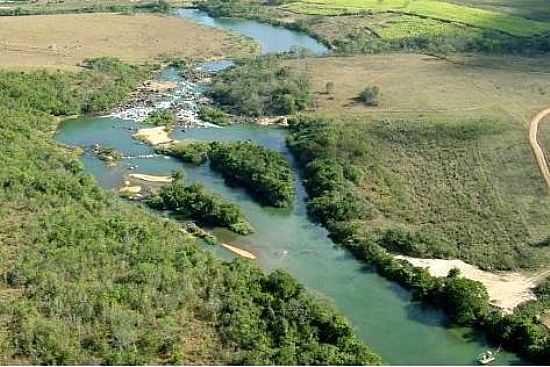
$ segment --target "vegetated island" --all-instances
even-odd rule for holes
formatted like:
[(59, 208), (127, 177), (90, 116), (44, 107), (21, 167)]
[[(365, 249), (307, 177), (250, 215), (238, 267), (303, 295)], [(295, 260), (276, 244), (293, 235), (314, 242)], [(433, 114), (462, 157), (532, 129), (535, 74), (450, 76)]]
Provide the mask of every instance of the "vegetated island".
[(246, 235), (254, 232), (253, 228), (241, 212), (237, 205), (227, 201), (217, 194), (208, 193), (201, 184), (197, 183), (186, 185), (180, 180), (176, 180), (170, 184), (163, 186), (158, 194), (146, 200), (146, 203), (153, 208), (163, 210), (170, 210), (184, 217), (195, 220), (201, 225), (210, 226), (226, 227), (235, 232), (242, 235)]
[(190, 163), (201, 164), (209, 159), (211, 168), (220, 173), (230, 185), (242, 186), (256, 199), (263, 204), (276, 207), (288, 207), (292, 204), (295, 194), (292, 170), (287, 159), (280, 153), (246, 141), (232, 143), (220, 142), (203, 143), (199, 142), (180, 142), (159, 148), (163, 153), (170, 154)]

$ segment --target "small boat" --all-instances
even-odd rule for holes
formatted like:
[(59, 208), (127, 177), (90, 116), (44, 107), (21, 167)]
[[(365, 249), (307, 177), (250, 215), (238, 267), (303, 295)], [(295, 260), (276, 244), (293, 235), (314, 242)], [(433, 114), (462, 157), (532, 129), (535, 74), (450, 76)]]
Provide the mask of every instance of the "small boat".
[(500, 346), (499, 349), (495, 352), (493, 354), (493, 352), (489, 350), (480, 354), (477, 359), (478, 363), (480, 363), (482, 365), (487, 365), (496, 360), (496, 356), (500, 350)]

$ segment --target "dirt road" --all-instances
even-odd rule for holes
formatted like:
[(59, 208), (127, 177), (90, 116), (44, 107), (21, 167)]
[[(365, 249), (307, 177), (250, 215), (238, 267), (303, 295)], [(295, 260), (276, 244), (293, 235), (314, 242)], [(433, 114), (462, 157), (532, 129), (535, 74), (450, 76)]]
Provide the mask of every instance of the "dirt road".
[(550, 115), (550, 107), (538, 113), (530, 122), (529, 125), (529, 141), (534, 153), (540, 170), (544, 178), (549, 189), (550, 189), (550, 171), (548, 163), (545, 157), (544, 152), (542, 148), (539, 144), (537, 140), (538, 130), (539, 125), (546, 117)]

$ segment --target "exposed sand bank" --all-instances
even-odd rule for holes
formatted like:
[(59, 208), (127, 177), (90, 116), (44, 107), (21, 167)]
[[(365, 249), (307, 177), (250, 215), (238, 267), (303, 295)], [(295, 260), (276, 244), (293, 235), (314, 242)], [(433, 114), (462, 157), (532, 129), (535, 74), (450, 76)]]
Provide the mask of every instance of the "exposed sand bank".
[(160, 126), (153, 128), (147, 128), (139, 129), (134, 136), (136, 138), (152, 145), (169, 144), (173, 143), (175, 141), (170, 138), (166, 126)]
[(121, 187), (119, 190), (120, 193), (133, 194), (137, 194), (141, 192), (142, 188), (141, 186), (123, 186), (125, 187)]
[(158, 176), (143, 174), (129, 174), (129, 177), (132, 178), (137, 179), (142, 181), (151, 182), (169, 183), (173, 181), (172, 177), (168, 176)]
[(256, 256), (253, 254), (245, 250), (223, 243), (221, 243), (221, 246), (238, 255), (249, 259), (254, 260), (256, 259)]
[(449, 271), (454, 268), (458, 268), (464, 277), (481, 282), (487, 289), (492, 304), (500, 308), (506, 312), (512, 312), (515, 307), (521, 303), (536, 298), (531, 289), (537, 285), (550, 271), (548, 270), (529, 275), (515, 272), (507, 272), (493, 273), (485, 271), (459, 260), (427, 259), (414, 258), (400, 255), (395, 258), (405, 260), (418, 267), (427, 268), (431, 275), (441, 277), (447, 276)]

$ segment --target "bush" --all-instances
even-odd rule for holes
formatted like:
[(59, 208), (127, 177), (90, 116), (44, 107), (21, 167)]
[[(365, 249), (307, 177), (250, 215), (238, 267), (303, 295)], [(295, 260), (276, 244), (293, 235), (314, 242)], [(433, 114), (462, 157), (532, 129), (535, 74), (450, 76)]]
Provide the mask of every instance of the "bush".
[(430, 237), (429, 235), (421, 232), (412, 232), (397, 228), (390, 228), (384, 232), (379, 242), (381, 246), (386, 248), (391, 251), (402, 254), (415, 257), (426, 257), (449, 258), (455, 257), (457, 254), (456, 248), (449, 243), (443, 240)]
[(161, 147), (157, 149), (164, 154), (168, 154), (176, 157), (187, 163), (191, 163), (196, 165), (200, 165), (207, 161), (208, 157), (208, 153), (210, 149), (210, 143), (192, 142), (179, 142), (166, 147)]
[(163, 110), (158, 110), (151, 113), (144, 121), (145, 124), (151, 124), (157, 126), (170, 126), (174, 124), (176, 120), (176, 116), (173, 112), (167, 109), (161, 109)]
[(201, 120), (222, 126), (229, 125), (230, 121), (229, 115), (222, 110), (217, 108), (203, 105), (200, 108), (198, 116)]
[(376, 106), (378, 105), (378, 101), (379, 89), (376, 85), (372, 87), (366, 87), (359, 95), (358, 99), (363, 103), (368, 106)]

